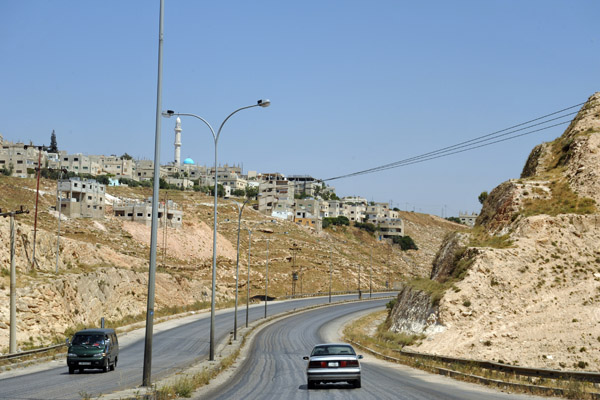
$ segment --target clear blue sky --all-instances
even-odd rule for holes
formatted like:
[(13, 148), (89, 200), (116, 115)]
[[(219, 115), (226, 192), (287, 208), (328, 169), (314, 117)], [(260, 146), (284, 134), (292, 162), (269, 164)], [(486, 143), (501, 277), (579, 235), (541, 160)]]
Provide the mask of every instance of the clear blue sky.
[[(219, 145), (220, 163), (243, 163), (244, 169), (327, 178), (408, 158), (501, 129), (581, 102), (600, 89), (600, 1), (531, 1), (312, 1), (219, 1), (165, 0), (163, 83), (163, 109), (199, 114), (217, 127), (231, 111), (266, 97), (273, 102), (268, 109), (255, 108), (238, 113), (225, 126)], [(16, 1), (0, 0), (0, 132), (6, 140), (49, 144), (51, 131), (55, 129), (59, 148), (70, 153), (130, 155), (149, 160), (154, 156), (159, 1)], [(438, 214), (457, 215), (459, 211), (479, 211), (478, 195), (519, 174), (532, 147), (561, 135), (565, 127), (559, 127), (496, 145), (419, 164), (332, 182), (339, 195), (360, 195), (376, 201), (393, 201), (398, 208)], [(183, 119), (182, 158), (191, 157), (201, 165), (213, 164), (213, 141), (207, 128), (194, 118)], [(173, 161), (174, 119), (162, 119), (161, 162)]]

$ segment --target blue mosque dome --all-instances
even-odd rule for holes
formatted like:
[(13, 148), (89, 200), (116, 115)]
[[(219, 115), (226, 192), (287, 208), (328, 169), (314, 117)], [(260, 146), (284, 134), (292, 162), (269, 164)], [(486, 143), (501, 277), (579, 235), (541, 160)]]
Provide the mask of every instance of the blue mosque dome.
[(184, 165), (191, 165), (195, 164), (193, 160), (190, 158), (186, 158), (183, 162)]

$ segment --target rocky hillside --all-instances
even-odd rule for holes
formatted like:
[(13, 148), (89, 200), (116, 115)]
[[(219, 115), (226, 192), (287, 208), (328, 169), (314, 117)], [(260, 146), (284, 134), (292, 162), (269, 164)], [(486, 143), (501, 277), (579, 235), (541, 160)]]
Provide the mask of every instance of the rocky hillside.
[[(133, 222), (122, 222), (111, 215), (112, 206), (107, 204), (107, 216), (98, 221), (62, 218), (58, 270), (56, 274), (57, 214), (55, 210), (56, 182), (41, 179), (35, 255), (36, 263), (32, 264), (36, 180), (0, 177), (0, 208), (5, 211), (17, 210), (22, 204), (30, 213), (16, 216), (17, 318), (18, 348), (64, 340), (66, 329), (97, 325), (102, 316), (113, 324), (142, 317), (146, 308), (150, 234), (150, 228)], [(411, 278), (425, 275), (445, 234), (461, 227), (437, 217), (413, 213), (402, 213), (408, 233), (420, 249), (403, 252), (397, 247), (378, 242), (370, 235), (353, 227), (336, 227), (318, 233), (291, 223), (264, 216), (246, 206), (242, 221), (240, 268), (245, 278), (248, 255), (248, 228), (252, 229), (251, 266), (251, 296), (263, 295), (266, 254), (266, 239), (269, 239), (269, 294), (278, 297), (291, 293), (292, 252), (288, 249), (295, 243), (301, 248), (296, 257), (296, 269), (302, 272), (302, 281), (297, 284), (296, 293), (328, 291), (330, 262), (333, 267), (333, 290), (356, 290), (360, 265), (362, 291), (368, 290), (370, 258), (373, 249), (373, 289), (381, 289)], [(212, 198), (195, 192), (161, 191), (161, 201), (167, 196), (183, 207), (184, 221), (181, 229), (158, 230), (158, 264), (156, 280), (156, 308), (158, 313), (209, 307), (212, 254)], [(237, 208), (230, 200), (221, 200), (219, 208), (217, 299), (221, 307), (231, 305), (234, 297), (237, 227)], [(9, 304), (10, 230), (8, 218), (0, 218), (0, 295), (6, 300), (0, 303), (0, 352), (7, 352), (9, 336)], [(135, 188), (108, 188), (109, 203), (114, 198), (145, 199), (151, 196), (151, 189)], [(240, 301), (245, 302), (245, 279), (240, 279)]]
[(586, 103), (561, 137), (535, 147), (525, 165), (521, 178), (502, 183), (492, 191), (484, 204), (475, 229), (467, 235), (459, 234), (449, 235), (435, 260), (429, 282), (418, 280), (405, 289), (393, 313), (392, 330), (428, 334), (427, 339), (412, 348), (417, 351), (476, 359), (492, 360), (527, 366), (557, 369), (600, 370), (600, 194), (600, 93), (595, 93)]

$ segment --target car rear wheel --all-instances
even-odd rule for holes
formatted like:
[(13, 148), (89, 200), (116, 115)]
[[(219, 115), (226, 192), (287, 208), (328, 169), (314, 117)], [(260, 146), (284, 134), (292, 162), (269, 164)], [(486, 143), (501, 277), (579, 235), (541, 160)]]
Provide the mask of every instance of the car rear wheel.
[(110, 370), (113, 371), (114, 371), (117, 365), (117, 362), (118, 358), (115, 358), (114, 362), (113, 363), (110, 367)]
[(312, 381), (308, 381), (308, 385), (307, 383), (308, 389), (314, 389), (316, 386), (316, 382)]
[(68, 370), (69, 370), (69, 374), (74, 374), (75, 368), (73, 367), (69, 367)]
[(361, 380), (360, 378), (356, 380), (353, 383), (354, 388), (361, 388)]

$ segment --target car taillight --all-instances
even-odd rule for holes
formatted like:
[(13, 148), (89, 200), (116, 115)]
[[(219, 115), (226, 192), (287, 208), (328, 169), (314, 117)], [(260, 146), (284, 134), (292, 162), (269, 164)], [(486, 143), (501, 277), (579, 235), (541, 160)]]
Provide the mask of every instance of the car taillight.
[(359, 362), (356, 360), (350, 360), (346, 361), (342, 361), (341, 364), (342, 367), (357, 367), (359, 366)]
[(320, 362), (320, 367), (322, 368), (326, 368), (328, 365), (328, 363), (324, 361)]
[(321, 368), (323, 363), (324, 362), (314, 361), (310, 361), (309, 364), (309, 368)]

